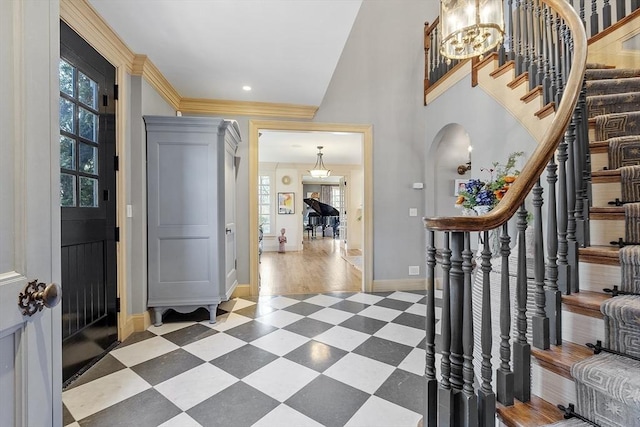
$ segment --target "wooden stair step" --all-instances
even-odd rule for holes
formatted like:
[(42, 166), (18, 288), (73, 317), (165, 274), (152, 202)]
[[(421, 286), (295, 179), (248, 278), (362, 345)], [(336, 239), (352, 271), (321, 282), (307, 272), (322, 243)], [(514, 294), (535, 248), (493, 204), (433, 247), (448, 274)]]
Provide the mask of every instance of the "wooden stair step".
[(592, 207), (589, 209), (590, 215), (590, 219), (595, 220), (625, 220), (625, 215), (624, 206), (612, 206), (610, 207)]
[(580, 262), (585, 262), (594, 264), (613, 265), (619, 265), (619, 248), (615, 246), (592, 246), (584, 248), (579, 248), (579, 258)]
[(621, 174), (620, 170), (610, 170), (594, 171), (591, 173), (592, 183), (601, 183), (620, 182)]
[(547, 350), (541, 350), (531, 346), (531, 353), (540, 366), (548, 370), (573, 381), (571, 374), (571, 366), (575, 363), (585, 359), (593, 355), (593, 351), (585, 346), (566, 341), (565, 340), (561, 346), (552, 346)]
[(529, 79), (528, 76), (528, 72), (524, 72), (518, 76), (507, 85), (509, 88), (514, 89), (520, 85), (524, 83), (528, 83)]
[(514, 405), (510, 406), (504, 406), (500, 403), (496, 403), (496, 407), (499, 419), (505, 425), (509, 427), (535, 427), (543, 425), (555, 423), (563, 419), (563, 413), (554, 405), (532, 394), (530, 401), (525, 403), (515, 400)]
[(497, 78), (510, 71), (515, 69), (515, 61), (511, 60), (510, 60), (490, 73), (490, 77)]
[(611, 298), (611, 295), (601, 292), (585, 291), (581, 291), (570, 295), (562, 295), (563, 308), (564, 308), (571, 312), (596, 318), (604, 318), (599, 308), (603, 302)]
[(530, 102), (542, 95), (542, 90), (543, 90), (541, 85), (536, 86), (536, 87), (520, 98), (520, 100), (526, 103)]
[(535, 113), (535, 116), (542, 120), (551, 114), (555, 112), (555, 102), (550, 102), (547, 104)]
[(608, 141), (597, 141), (595, 142), (591, 142), (589, 145), (591, 154), (608, 153), (609, 145)]

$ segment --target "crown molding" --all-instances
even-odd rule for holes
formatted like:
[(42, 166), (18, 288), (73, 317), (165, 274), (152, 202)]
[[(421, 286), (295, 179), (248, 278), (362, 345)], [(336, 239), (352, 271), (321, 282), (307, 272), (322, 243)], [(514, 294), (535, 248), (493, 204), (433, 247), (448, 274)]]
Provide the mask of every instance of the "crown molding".
[(135, 54), (119, 37), (87, 1), (88, 0), (60, 0), (60, 18), (66, 23), (102, 55), (113, 65), (117, 67), (123, 67), (130, 73)]
[(155, 65), (146, 55), (136, 54), (132, 62), (132, 69), (131, 74), (134, 76), (142, 76), (174, 109), (178, 110), (182, 99), (180, 95), (174, 87), (169, 82)]
[(191, 98), (182, 98), (178, 110), (184, 113), (205, 114), (240, 115), (258, 117), (271, 117), (301, 119), (313, 119), (318, 108), (317, 106), (258, 102), (237, 101)]

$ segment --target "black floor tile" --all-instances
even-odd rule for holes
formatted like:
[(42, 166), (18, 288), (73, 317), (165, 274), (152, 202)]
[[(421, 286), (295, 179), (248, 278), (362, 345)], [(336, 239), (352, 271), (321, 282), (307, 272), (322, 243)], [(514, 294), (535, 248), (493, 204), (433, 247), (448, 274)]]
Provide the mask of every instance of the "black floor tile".
[(63, 426), (66, 426), (76, 421), (67, 408), (63, 403), (62, 407), (63, 417)]
[(143, 331), (134, 333), (128, 337), (125, 341), (119, 344), (117, 348), (121, 348), (133, 344), (158, 336), (149, 331)]
[(206, 362), (188, 352), (180, 348), (134, 366), (130, 368), (149, 383), (154, 386), (183, 373)]
[(278, 401), (272, 398), (242, 382), (238, 382), (219, 393), (204, 401), (187, 411), (187, 414), (203, 426), (218, 426), (249, 427), (280, 404)]
[(352, 301), (345, 300), (332, 305), (331, 308), (332, 308), (352, 313), (356, 314), (368, 307), (369, 305), (364, 303)]
[(365, 402), (370, 395), (362, 391), (326, 376), (320, 375), (285, 402), (289, 406), (325, 426), (330, 427), (344, 426), (346, 423)]
[(109, 354), (107, 354), (68, 386), (64, 390), (69, 390), (92, 381), (126, 368), (126, 366), (113, 356)]
[(239, 379), (243, 378), (273, 361), (279, 357), (276, 355), (249, 344), (244, 346), (230, 352), (211, 361), (210, 363), (220, 368)]
[(423, 377), (414, 374), (397, 368), (374, 394), (379, 397), (420, 414), (423, 413), (425, 390), (426, 386)]
[(319, 372), (323, 372), (347, 354), (349, 352), (317, 341), (312, 340), (297, 348), (284, 356), (287, 359)]
[(312, 338), (320, 334), (333, 327), (334, 325), (313, 319), (307, 318), (303, 318), (293, 323), (288, 325), (282, 329), (299, 334), (307, 337)]
[(181, 347), (215, 334), (219, 332), (201, 324), (197, 323), (163, 335), (162, 337)]
[(304, 302), (300, 302), (287, 307), (283, 309), (283, 310), (295, 313), (300, 315), (307, 316), (316, 312), (326, 307)]
[(234, 311), (234, 313), (250, 318), (255, 319), (266, 315), (275, 311), (276, 309), (266, 304), (255, 304), (250, 306)]
[(374, 305), (387, 308), (403, 311), (412, 306), (414, 303), (410, 302), (386, 298), (374, 304)]
[(277, 327), (256, 321), (251, 321), (227, 330), (226, 329), (225, 333), (246, 342), (251, 342), (278, 329)]
[(167, 421), (182, 412), (179, 408), (154, 389), (149, 389), (132, 397), (94, 414), (79, 421), (80, 426), (85, 427), (130, 427), (134, 425), (137, 427), (155, 427)]
[(354, 350), (353, 353), (363, 356), (397, 367), (413, 349), (412, 347), (376, 337), (371, 337), (368, 339)]
[(363, 316), (356, 315), (341, 323), (339, 326), (345, 327), (351, 329), (367, 334), (372, 335), (388, 323), (380, 320), (367, 317)]
[(422, 330), (425, 330), (426, 326), (426, 317), (421, 316), (409, 313), (403, 313), (391, 321), (391, 323), (401, 324), (402, 325), (411, 327)]

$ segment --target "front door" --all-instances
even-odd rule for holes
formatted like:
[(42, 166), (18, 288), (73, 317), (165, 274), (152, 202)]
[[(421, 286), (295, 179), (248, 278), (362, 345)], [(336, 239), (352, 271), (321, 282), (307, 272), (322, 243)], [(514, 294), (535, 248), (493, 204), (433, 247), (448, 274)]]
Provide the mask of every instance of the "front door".
[(63, 294), (62, 311), (63, 345), (62, 350), (63, 378), (64, 382), (102, 354), (117, 340), (116, 308), (116, 259), (115, 128), (115, 68), (62, 21), (60, 27), (60, 127), (60, 190), (62, 255), (61, 264)]
[(62, 424), (60, 342), (60, 305), (48, 308), (38, 303), (26, 304), (30, 308), (25, 315), (18, 305), (19, 295), (30, 281), (51, 285), (47, 292), (50, 304), (56, 301), (49, 292), (60, 284), (59, 198), (58, 193), (59, 168), (57, 155), (59, 140), (57, 117), (58, 101), (58, 62), (59, 34), (58, 29), (59, 9), (57, 1), (12, 0), (0, 2), (0, 144), (0, 426), (57, 426)]

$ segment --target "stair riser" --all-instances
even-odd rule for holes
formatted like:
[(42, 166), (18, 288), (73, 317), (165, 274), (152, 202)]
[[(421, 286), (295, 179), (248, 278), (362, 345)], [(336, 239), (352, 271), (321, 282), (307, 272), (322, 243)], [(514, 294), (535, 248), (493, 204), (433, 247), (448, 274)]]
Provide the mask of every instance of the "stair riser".
[(621, 199), (621, 190), (619, 182), (609, 182), (605, 183), (593, 183), (592, 188), (592, 207), (608, 207), (608, 201), (614, 201), (616, 198)]
[(608, 338), (604, 343), (607, 348), (629, 355), (636, 357), (640, 357), (640, 320), (634, 321), (628, 318), (626, 323), (612, 317), (604, 316), (605, 330), (605, 334)]
[(550, 371), (535, 363), (535, 358), (531, 366), (532, 382), (532, 393), (540, 397), (548, 402), (577, 402), (577, 395), (574, 381)]
[(563, 310), (562, 317), (562, 336), (563, 340), (572, 342), (580, 345), (584, 345), (589, 342), (594, 342), (598, 340), (604, 341), (605, 335), (605, 328), (604, 323), (601, 319), (588, 316)]
[(608, 153), (591, 153), (591, 171), (599, 171), (603, 170), (608, 167)]
[(581, 262), (579, 266), (580, 289), (583, 290), (598, 292), (602, 292), (603, 288), (610, 288), (621, 283), (621, 270), (620, 266), (606, 265)]
[(624, 220), (604, 220), (590, 219), (590, 241), (591, 245), (604, 246), (608, 246), (611, 241), (616, 241), (620, 238), (625, 238), (625, 224)]

